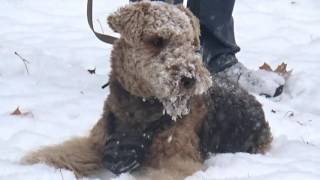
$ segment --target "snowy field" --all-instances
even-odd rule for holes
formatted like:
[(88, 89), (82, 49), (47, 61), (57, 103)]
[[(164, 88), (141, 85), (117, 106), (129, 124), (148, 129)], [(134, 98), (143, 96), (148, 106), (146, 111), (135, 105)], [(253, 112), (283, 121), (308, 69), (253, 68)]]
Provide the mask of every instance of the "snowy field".
[[(110, 53), (111, 47), (98, 41), (88, 27), (86, 20), (86, 2), (78, 0), (0, 0), (0, 180), (22, 179), (27, 180), (76, 179), (70, 171), (59, 170), (43, 165), (23, 166), (19, 164), (19, 160), (25, 153), (42, 145), (59, 143), (71, 137), (88, 134), (89, 130), (100, 116), (104, 99), (109, 92), (100, 88), (107, 80), (110, 69)], [(235, 10), (236, 38), (242, 50), (238, 55), (239, 60), (251, 69), (256, 69), (264, 62), (270, 63), (273, 67), (283, 62), (288, 63), (288, 68), (293, 70), (293, 75), (289, 80), (284, 94), (277, 98), (269, 99), (257, 97), (263, 105), (267, 119), (271, 126), (274, 138), (271, 150), (266, 155), (252, 155), (243, 153), (215, 155), (206, 161), (207, 170), (198, 172), (186, 179), (191, 180), (320, 180), (320, 90), (320, 10), (320, 0), (237, 0)], [(121, 0), (95, 0), (95, 22), (97, 30), (111, 33), (106, 24), (106, 16), (127, 1)], [(127, 174), (116, 177), (107, 172), (105, 174), (88, 179), (105, 179), (130, 180), (135, 178)], [(28, 75), (22, 61), (15, 53), (28, 60)], [(9, 115), (19, 106), (23, 114), (19, 116)], [(87, 69), (96, 68), (96, 75), (88, 74)]]

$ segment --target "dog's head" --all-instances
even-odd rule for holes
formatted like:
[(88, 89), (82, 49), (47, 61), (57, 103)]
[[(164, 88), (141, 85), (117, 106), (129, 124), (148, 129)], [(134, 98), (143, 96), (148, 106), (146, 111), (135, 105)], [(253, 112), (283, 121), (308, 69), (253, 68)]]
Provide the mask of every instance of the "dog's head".
[(199, 53), (200, 46), (199, 39), (200, 33), (198, 20), (190, 11), (182, 6), (176, 6), (160, 2), (137, 2), (123, 7), (108, 17), (108, 22), (111, 28), (116, 32), (120, 33), (121, 37), (114, 47), (112, 62), (112, 72), (125, 89), (134, 95), (146, 98), (157, 98), (164, 106), (165, 111), (174, 118), (189, 113), (188, 102), (191, 97), (206, 92), (212, 83), (211, 78), (209, 73), (202, 63), (202, 59)]

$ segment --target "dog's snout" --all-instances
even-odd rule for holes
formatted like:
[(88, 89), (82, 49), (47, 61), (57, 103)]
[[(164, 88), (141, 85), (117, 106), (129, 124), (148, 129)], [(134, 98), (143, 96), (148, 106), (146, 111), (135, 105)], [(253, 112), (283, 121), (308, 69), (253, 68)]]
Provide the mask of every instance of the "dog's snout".
[(195, 78), (186, 77), (182, 77), (181, 79), (181, 83), (184, 88), (188, 89), (192, 88), (195, 84), (196, 80)]

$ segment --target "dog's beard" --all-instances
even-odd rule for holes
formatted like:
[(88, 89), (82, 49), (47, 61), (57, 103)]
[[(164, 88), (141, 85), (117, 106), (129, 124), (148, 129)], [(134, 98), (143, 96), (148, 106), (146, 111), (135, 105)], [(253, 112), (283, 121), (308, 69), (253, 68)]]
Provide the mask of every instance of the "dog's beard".
[(190, 96), (182, 95), (183, 96), (179, 96), (164, 98), (160, 99), (160, 101), (163, 105), (164, 109), (164, 113), (165, 113), (171, 116), (172, 120), (176, 121), (177, 118), (181, 118), (183, 115), (187, 115), (190, 111), (189, 103), (190, 99)]
[[(187, 115), (190, 111), (190, 101), (193, 96), (202, 94), (206, 92), (212, 84), (212, 81), (209, 72), (203, 66), (199, 66), (189, 63), (185, 63), (177, 64), (177, 62), (173, 62), (170, 65), (168, 61), (166, 65), (154, 63), (148, 68), (141, 69), (141, 72), (143, 72), (143, 77), (148, 77), (147, 79), (150, 84), (149, 88), (153, 93), (153, 97), (157, 98), (163, 105), (164, 111), (167, 114), (171, 116), (173, 120), (180, 118), (184, 115)], [(186, 87), (182, 80), (184, 77), (192, 79), (195, 79), (194, 85)]]
[(170, 95), (160, 98), (159, 99), (159, 100), (162, 104), (164, 109), (164, 113), (165, 113), (171, 116), (173, 121), (175, 121), (183, 116), (189, 114), (190, 110), (190, 106), (191, 102), (190, 102), (193, 96), (202, 94), (206, 92), (212, 84), (211, 78), (209, 76), (208, 78), (197, 76), (193, 76), (191, 77), (196, 78), (196, 83), (194, 87), (190, 89), (187, 89), (181, 88), (181, 85), (179, 81), (176, 81), (171, 84), (170, 88), (172, 88), (170, 92), (171, 92)]

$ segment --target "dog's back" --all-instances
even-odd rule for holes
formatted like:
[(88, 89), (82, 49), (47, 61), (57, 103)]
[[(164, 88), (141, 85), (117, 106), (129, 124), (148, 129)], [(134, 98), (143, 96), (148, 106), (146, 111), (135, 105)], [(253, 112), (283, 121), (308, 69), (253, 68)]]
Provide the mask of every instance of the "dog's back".
[(235, 84), (220, 76), (213, 77), (213, 86), (205, 96), (207, 97), (208, 111), (207, 118), (202, 127), (200, 135), (201, 143), (201, 148), (204, 153), (210, 152), (212, 153), (233, 152), (263, 153), (269, 146), (272, 138), (269, 126), (265, 119), (264, 113), (261, 104), (251, 95), (243, 89), (239, 87), (239, 85)]

